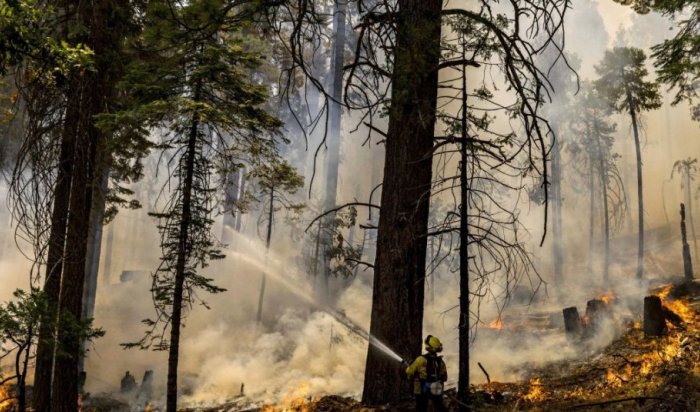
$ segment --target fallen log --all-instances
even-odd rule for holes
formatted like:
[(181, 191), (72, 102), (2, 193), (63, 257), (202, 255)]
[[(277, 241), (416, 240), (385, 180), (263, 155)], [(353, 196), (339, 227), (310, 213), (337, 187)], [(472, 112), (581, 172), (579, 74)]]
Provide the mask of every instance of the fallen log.
[(683, 325), (683, 319), (673, 311), (666, 306), (662, 304), (662, 311), (664, 318), (670, 322), (675, 326), (679, 327)]

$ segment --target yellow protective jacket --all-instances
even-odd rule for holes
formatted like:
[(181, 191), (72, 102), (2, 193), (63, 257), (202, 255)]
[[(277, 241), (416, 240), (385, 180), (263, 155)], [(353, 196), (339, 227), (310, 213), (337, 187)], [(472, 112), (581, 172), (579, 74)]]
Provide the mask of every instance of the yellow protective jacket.
[(423, 394), (423, 384), (427, 382), (445, 382), (447, 379), (447, 374), (446, 365), (442, 358), (435, 354), (428, 353), (419, 356), (414, 360), (412, 364), (407, 367), (406, 372), (409, 378), (414, 378), (414, 394)]

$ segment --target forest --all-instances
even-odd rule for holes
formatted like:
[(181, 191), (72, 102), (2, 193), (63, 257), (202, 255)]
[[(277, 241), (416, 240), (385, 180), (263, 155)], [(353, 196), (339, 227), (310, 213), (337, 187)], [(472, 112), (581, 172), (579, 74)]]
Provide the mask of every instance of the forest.
[(0, 412), (437, 411), (700, 411), (700, 283), (693, 278), (700, 265), (695, 217), (700, 213), (700, 128), (700, 1), (679, 0), (0, 0), (0, 285)]

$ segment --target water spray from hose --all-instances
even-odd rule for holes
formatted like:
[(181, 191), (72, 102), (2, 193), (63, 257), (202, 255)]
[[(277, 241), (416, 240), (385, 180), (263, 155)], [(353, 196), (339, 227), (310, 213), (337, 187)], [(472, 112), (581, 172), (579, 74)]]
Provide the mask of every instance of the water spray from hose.
[(281, 275), (281, 272), (290, 272), (289, 266), (284, 266), (270, 255), (264, 264), (250, 257), (249, 255), (238, 252), (232, 252), (231, 255), (240, 260), (257, 267), (269, 275), (291, 292), (303, 299), (316, 308), (328, 314), (355, 334), (363, 339), (386, 355), (400, 363), (407, 363), (402, 357), (377, 338), (372, 335), (357, 323), (351, 319), (344, 313), (330, 306), (321, 304), (307, 292), (298, 286), (297, 282), (293, 282), (287, 277)]

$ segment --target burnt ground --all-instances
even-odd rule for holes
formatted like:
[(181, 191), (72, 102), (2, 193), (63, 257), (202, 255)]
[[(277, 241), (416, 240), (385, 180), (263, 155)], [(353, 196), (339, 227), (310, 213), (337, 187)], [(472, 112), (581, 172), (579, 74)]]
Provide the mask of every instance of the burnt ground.
[[(571, 343), (582, 345), (582, 356), (578, 359), (551, 363), (544, 367), (531, 369), (524, 381), (506, 383), (494, 382), (473, 387), (474, 405), (473, 410), (482, 411), (700, 411), (700, 283), (680, 283), (673, 287), (659, 288), (651, 292), (663, 297), (664, 305), (678, 315), (682, 321), (668, 322), (668, 332), (662, 337), (645, 337), (639, 320), (629, 318), (621, 327), (620, 337), (603, 349), (591, 353), (583, 349), (585, 341)], [(332, 395), (316, 399), (301, 399), (284, 406), (265, 406), (261, 408), (245, 408), (236, 400), (216, 407), (183, 409), (182, 412), (309, 412), (354, 411), (370, 412), (383, 410), (396, 411), (413, 411), (413, 401), (381, 408), (368, 408), (351, 398)], [(454, 390), (447, 393), (446, 402), (452, 410), (457, 410)], [(86, 411), (116, 410), (101, 408), (86, 402)]]
[[(551, 363), (545, 367), (531, 370), (527, 379), (521, 382), (505, 383), (494, 382), (473, 387), (474, 399), (474, 410), (485, 411), (700, 411), (700, 293), (700, 283), (680, 283), (672, 288), (659, 289), (653, 292), (664, 297), (664, 304), (683, 320), (674, 324), (668, 321), (668, 332), (662, 337), (645, 337), (640, 322), (631, 320), (624, 325), (622, 335), (601, 351), (574, 360)], [(414, 410), (412, 402), (381, 408), (365, 408), (353, 399), (336, 396), (327, 396), (320, 399), (284, 408), (268, 407), (261, 411), (362, 411), (366, 412), (383, 410), (404, 411)], [(454, 392), (448, 394), (447, 402), (453, 411), (457, 409)]]

